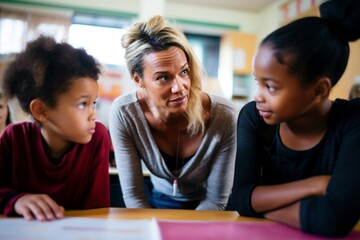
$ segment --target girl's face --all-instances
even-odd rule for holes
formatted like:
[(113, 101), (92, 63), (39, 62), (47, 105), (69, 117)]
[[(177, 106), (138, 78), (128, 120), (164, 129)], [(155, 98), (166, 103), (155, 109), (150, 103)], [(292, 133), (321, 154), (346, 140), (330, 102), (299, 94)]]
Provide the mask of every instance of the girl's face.
[(5, 126), (6, 126), (6, 121), (8, 114), (8, 110), (7, 103), (4, 98), (0, 98), (0, 127)]
[(312, 105), (313, 101), (313, 85), (305, 86), (301, 85), (299, 76), (292, 74), (286, 65), (279, 63), (274, 56), (274, 53), (270, 46), (265, 44), (261, 46), (256, 53), (253, 62), (254, 75), (258, 84), (258, 88), (255, 97), (256, 105), (260, 115), (261, 115), (266, 123), (271, 124), (276, 124), (281, 122), (294, 120), (308, 112)]
[(42, 132), (50, 147), (53, 142), (57, 148), (65, 146), (70, 142), (85, 144), (91, 140), (93, 134), (96, 130), (95, 125), (96, 114), (95, 109), (95, 105), (98, 93), (98, 84), (96, 80), (86, 77), (85, 77), (74, 80), (70, 88), (67, 92), (60, 94), (57, 98), (57, 102), (55, 108), (46, 107), (46, 119), (42, 123)]
[(137, 81), (140, 86), (143, 85), (148, 95), (148, 103), (156, 107), (161, 112), (167, 114), (184, 112), (186, 109), (188, 104), (189, 92), (191, 85), (191, 81), (189, 73), (190, 69), (184, 52), (179, 47), (171, 47), (168, 49), (163, 51), (146, 54), (143, 59), (144, 62), (143, 79), (138, 79)]

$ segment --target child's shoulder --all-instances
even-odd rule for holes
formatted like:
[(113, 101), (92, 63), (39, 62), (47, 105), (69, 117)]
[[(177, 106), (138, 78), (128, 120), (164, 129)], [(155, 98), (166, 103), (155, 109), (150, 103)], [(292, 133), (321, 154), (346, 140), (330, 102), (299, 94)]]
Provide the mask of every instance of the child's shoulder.
[(247, 103), (240, 109), (240, 114), (238, 115), (251, 116), (253, 118), (259, 119), (261, 118), (256, 107), (256, 103), (255, 101), (251, 101)]
[(96, 129), (95, 133), (97, 133), (99, 135), (107, 135), (109, 134), (107, 129), (105, 125), (102, 122), (96, 121), (96, 124), (95, 129)]
[(95, 133), (93, 135), (91, 142), (99, 142), (107, 140), (105, 141), (110, 141), (110, 138), (109, 133), (105, 125), (102, 123), (98, 121), (96, 121)]
[(1, 136), (2, 141), (12, 144), (15, 143), (20, 145), (29, 143), (32, 144), (37, 144), (39, 140), (40, 141), (41, 141), (41, 137), (40, 128), (33, 122), (26, 121), (22, 122), (17, 122), (9, 124)]
[(346, 127), (346, 129), (352, 129), (353, 127), (358, 125), (360, 120), (360, 98), (358, 99), (347, 100), (341, 99), (336, 99), (333, 104), (330, 115), (329, 120), (330, 118), (329, 124), (333, 125), (335, 128), (339, 128), (341, 126)]
[(40, 131), (38, 126), (37, 126), (35, 122), (25, 121), (20, 121), (22, 122), (17, 122), (9, 124), (6, 128), (6, 132), (10, 133), (14, 133), (19, 134), (26, 135), (31, 133)]
[(353, 114), (360, 114), (360, 98), (356, 98), (351, 100), (340, 99), (336, 99), (333, 105), (332, 111), (336, 114), (344, 114), (348, 113)]

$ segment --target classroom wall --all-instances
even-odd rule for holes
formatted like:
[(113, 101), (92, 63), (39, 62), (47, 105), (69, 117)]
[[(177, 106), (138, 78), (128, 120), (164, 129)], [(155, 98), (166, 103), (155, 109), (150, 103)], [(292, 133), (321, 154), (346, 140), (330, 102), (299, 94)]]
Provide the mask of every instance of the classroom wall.
[[(168, 17), (186, 20), (195, 23), (201, 23), (202, 28), (206, 31), (208, 26), (216, 28), (216, 25), (223, 26), (223, 29), (236, 27), (243, 32), (253, 33), (257, 33), (259, 29), (263, 29), (264, 23), (267, 25), (274, 20), (276, 21), (273, 17), (268, 19), (265, 22), (261, 20), (262, 11), (257, 13), (242, 11), (237, 11), (229, 9), (213, 8), (205, 6), (199, 6), (191, 4), (182, 4), (167, 2), (165, 0), (165, 6), (164, 15)], [(38, 0), (34, 1), (28, 0), (20, 0), (14, 1), (6, 0), (1, 3), (16, 6), (22, 6), (26, 5), (30, 6), (34, 6), (39, 9), (46, 7), (54, 7), (60, 10), (80, 9), (93, 11), (101, 13), (104, 12), (116, 14), (122, 14), (137, 17), (142, 7), (151, 8), (151, 0), (143, 1), (150, 4), (147, 6), (143, 6), (139, 0), (134, 0), (130, 1), (126, 0), (79, 0), (75, 1), (71, 0)], [(279, 0), (274, 0), (276, 6), (278, 4)]]

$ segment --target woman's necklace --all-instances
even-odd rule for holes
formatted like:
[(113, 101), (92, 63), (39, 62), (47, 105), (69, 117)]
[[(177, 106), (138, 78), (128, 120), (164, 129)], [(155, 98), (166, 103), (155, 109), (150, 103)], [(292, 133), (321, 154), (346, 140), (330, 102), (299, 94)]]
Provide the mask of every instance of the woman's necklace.
[(179, 147), (180, 143), (179, 145), (180, 139), (180, 127), (178, 130), (177, 142), (176, 159), (175, 166), (175, 170), (174, 174), (175, 178), (173, 182), (173, 196), (177, 195), (176, 194), (176, 192), (178, 188), (178, 177), (180, 174), (178, 169), (179, 153)]

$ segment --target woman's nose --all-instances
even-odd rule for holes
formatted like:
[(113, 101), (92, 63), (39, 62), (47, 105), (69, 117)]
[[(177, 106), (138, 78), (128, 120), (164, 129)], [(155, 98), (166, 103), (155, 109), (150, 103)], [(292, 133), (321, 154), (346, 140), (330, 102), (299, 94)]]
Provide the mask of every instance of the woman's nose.
[(173, 82), (172, 88), (172, 92), (174, 93), (183, 91), (184, 87), (182, 82), (180, 78), (176, 77)]

